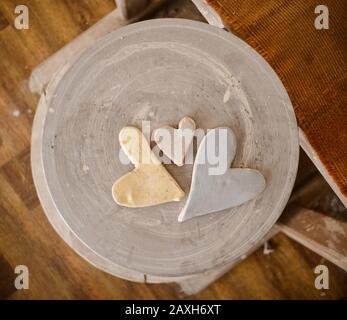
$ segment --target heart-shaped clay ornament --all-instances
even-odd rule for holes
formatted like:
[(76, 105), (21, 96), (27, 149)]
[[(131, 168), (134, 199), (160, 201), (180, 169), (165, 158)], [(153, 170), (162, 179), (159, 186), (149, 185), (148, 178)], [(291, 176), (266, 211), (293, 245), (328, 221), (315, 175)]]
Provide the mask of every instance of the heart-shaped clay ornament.
[(184, 207), (181, 211), (177, 221), (181, 222), (199, 216), (237, 206), (242, 204), (256, 197), (264, 190), (266, 183), (262, 174), (257, 170), (242, 168), (229, 168), (236, 154), (236, 138), (234, 132), (229, 128), (216, 128), (209, 131), (202, 140), (198, 149), (193, 168), (193, 174), (190, 193)]
[(173, 201), (179, 201), (185, 194), (178, 184), (152, 152), (148, 143), (140, 130), (134, 127), (125, 127), (120, 131), (119, 136), (120, 145), (130, 160), (135, 165), (135, 169), (119, 178), (114, 184), (112, 188), (112, 194), (115, 202), (122, 206), (131, 207), (145, 207)]
[(185, 117), (180, 120), (178, 125), (178, 129), (168, 126), (166, 126), (156, 129), (153, 134), (154, 141), (156, 142), (158, 146), (168, 158), (172, 160), (177, 166), (183, 166), (185, 157), (188, 151), (192, 144), (195, 128), (196, 128), (194, 120), (189, 117)]

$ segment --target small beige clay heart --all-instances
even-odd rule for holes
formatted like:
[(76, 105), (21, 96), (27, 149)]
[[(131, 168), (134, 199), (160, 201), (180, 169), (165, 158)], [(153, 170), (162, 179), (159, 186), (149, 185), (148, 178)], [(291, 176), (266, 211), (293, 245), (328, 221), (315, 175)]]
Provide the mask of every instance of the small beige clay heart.
[(153, 135), (154, 139), (158, 146), (168, 158), (169, 158), (178, 166), (183, 166), (185, 158), (190, 147), (192, 143), (195, 129), (196, 128), (194, 120), (188, 117), (183, 117), (180, 121), (178, 125), (178, 129), (168, 126), (162, 127), (155, 130)]
[(134, 127), (125, 127), (120, 132), (119, 136), (120, 144), (125, 153), (133, 164), (135, 165), (135, 169), (119, 178), (114, 184), (112, 188), (112, 194), (115, 202), (122, 206), (131, 207), (145, 207), (173, 201), (179, 201), (184, 195), (183, 191), (175, 180), (155, 156), (145, 138), (142, 134), (140, 130)]

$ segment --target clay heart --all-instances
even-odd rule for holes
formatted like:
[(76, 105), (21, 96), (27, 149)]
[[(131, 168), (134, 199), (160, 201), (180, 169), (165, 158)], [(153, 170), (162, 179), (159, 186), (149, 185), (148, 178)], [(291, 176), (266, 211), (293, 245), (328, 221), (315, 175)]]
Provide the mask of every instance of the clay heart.
[(179, 201), (185, 194), (178, 184), (156, 157), (151, 150), (147, 141), (140, 130), (134, 127), (125, 127), (120, 131), (119, 136), (120, 144), (125, 153), (133, 164), (135, 165), (135, 169), (119, 178), (114, 184), (112, 188), (112, 194), (115, 201), (120, 205), (128, 207), (145, 207), (173, 201)]
[(156, 129), (153, 134), (154, 141), (156, 142), (158, 146), (168, 158), (169, 158), (178, 166), (183, 166), (185, 158), (190, 147), (192, 143), (195, 129), (196, 128), (194, 120), (188, 117), (183, 117), (180, 121), (178, 125), (178, 129), (175, 129), (169, 126), (166, 126)]
[[(195, 159), (190, 193), (188, 197), (187, 201), (178, 218), (180, 222), (199, 216), (240, 205), (254, 198), (264, 190), (266, 184), (263, 175), (257, 170), (238, 168), (229, 168), (236, 154), (236, 138), (234, 132), (229, 128), (215, 128), (207, 133), (201, 142)], [(218, 159), (215, 155), (219, 155)]]

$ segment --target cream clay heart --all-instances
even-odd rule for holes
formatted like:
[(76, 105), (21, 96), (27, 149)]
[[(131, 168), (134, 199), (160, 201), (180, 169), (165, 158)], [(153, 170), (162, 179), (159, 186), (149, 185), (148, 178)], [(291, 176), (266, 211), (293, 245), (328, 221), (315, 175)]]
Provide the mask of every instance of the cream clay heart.
[(154, 141), (156, 142), (158, 146), (168, 158), (172, 160), (177, 166), (183, 166), (185, 157), (192, 144), (195, 128), (196, 128), (194, 120), (188, 117), (183, 117), (180, 121), (178, 125), (178, 129), (174, 129), (173, 127), (167, 126), (162, 127), (155, 130), (153, 134)]
[(112, 188), (112, 194), (114, 199), (117, 204), (128, 207), (145, 207), (173, 201), (179, 201), (185, 194), (178, 184), (152, 152), (148, 143), (140, 130), (134, 127), (125, 127), (120, 131), (119, 136), (120, 145), (130, 160), (135, 165), (135, 169), (119, 178), (114, 184)]
[(190, 193), (184, 207), (181, 211), (178, 218), (180, 222), (199, 216), (237, 206), (242, 204), (258, 196), (264, 189), (266, 184), (263, 176), (259, 171), (251, 169), (235, 168), (229, 168), (236, 154), (236, 138), (234, 132), (229, 128), (216, 128), (209, 131), (200, 143), (193, 167), (193, 174)]

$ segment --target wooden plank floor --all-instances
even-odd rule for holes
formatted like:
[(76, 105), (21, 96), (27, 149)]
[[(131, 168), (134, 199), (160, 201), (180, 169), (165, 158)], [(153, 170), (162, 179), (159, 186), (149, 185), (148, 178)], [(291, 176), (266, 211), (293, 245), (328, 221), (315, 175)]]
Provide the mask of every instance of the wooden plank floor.
[[(47, 0), (43, 1), (27, 0), (1, 0), (0, 5), (0, 299), (173, 299), (186, 297), (178, 291), (176, 285), (153, 285), (128, 282), (109, 275), (93, 267), (72, 251), (58, 236), (48, 222), (39, 203), (32, 180), (30, 168), (30, 138), (32, 121), (38, 99), (28, 91), (27, 81), (32, 69), (65, 44), (89, 27), (114, 8), (114, 2), (110, 0)], [(275, 251), (269, 255), (264, 255), (261, 248), (208, 288), (191, 298), (202, 299), (342, 299), (347, 297), (347, 277), (346, 273), (280, 233), (270, 241)], [(202, 19), (189, 1), (171, 1), (170, 6), (159, 12), (155, 17), (174, 16)], [(330, 289), (323, 292), (315, 289), (314, 284), (315, 275), (313, 271), (314, 267), (324, 262), (330, 269)], [(13, 286), (15, 265), (26, 264), (30, 272), (30, 289), (18, 291)], [(16, 4), (26, 4), (29, 8), (30, 30), (17, 30), (12, 26), (15, 17), (14, 10)]]

